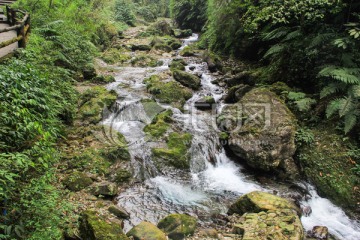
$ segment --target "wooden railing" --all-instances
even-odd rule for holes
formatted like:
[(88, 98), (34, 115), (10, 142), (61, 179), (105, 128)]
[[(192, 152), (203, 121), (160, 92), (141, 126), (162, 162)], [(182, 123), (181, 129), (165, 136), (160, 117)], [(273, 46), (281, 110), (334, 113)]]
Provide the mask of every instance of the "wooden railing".
[(8, 46), (16, 42), (18, 42), (18, 47), (21, 48), (25, 48), (26, 46), (27, 37), (30, 31), (30, 14), (21, 10), (10, 8), (12, 7), (6, 6), (6, 13), (7, 19), (6, 23), (10, 26), (0, 30), (0, 34), (6, 32), (12, 31), (16, 31), (17, 32), (17, 36), (12, 39), (2, 42), (0, 42), (0, 49), (4, 47)]

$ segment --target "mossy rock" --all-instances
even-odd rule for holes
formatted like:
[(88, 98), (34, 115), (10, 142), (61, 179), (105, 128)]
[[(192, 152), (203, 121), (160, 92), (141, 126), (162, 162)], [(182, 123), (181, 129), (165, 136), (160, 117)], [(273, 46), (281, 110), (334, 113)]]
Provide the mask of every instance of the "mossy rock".
[(134, 51), (149, 51), (151, 50), (151, 46), (150, 45), (142, 44), (134, 44), (132, 45), (131, 46), (131, 50)]
[(109, 223), (102, 218), (98, 216), (96, 212), (92, 211), (86, 211), (81, 214), (80, 220), (80, 224), (79, 228), (82, 239), (91, 240), (130, 240), (123, 232), (121, 226), (115, 223)]
[(133, 237), (134, 240), (167, 240), (165, 233), (163, 232), (154, 225), (148, 222), (143, 222), (138, 225), (132, 228), (127, 234), (128, 237)]
[(114, 181), (118, 184), (126, 183), (127, 182), (131, 179), (132, 175), (132, 173), (125, 169), (120, 169), (118, 170), (117, 170), (115, 174)]
[(102, 113), (105, 108), (109, 109), (112, 105), (117, 99), (117, 93), (114, 91), (108, 91), (103, 87), (94, 87), (84, 92), (80, 97), (79, 105), (80, 105), (77, 116), (83, 121), (91, 124), (95, 124), (99, 123), (102, 119)]
[(181, 133), (174, 132), (170, 133), (166, 141), (167, 145), (167, 148), (152, 148), (153, 155), (159, 166), (162, 164), (166, 164), (174, 167), (180, 169), (190, 169), (190, 157), (188, 151), (191, 145), (192, 135), (188, 133), (181, 134)]
[(166, 110), (155, 101), (156, 100), (150, 99), (142, 99), (141, 102), (142, 105), (148, 118), (152, 120), (153, 121), (156, 116), (160, 113)]
[(115, 197), (118, 193), (118, 188), (116, 184), (115, 183), (107, 182), (100, 182), (102, 183), (98, 183), (91, 187), (91, 188), (89, 191), (92, 195), (97, 196), (111, 197)]
[(113, 214), (117, 217), (121, 219), (128, 219), (130, 218), (130, 214), (123, 208), (119, 206), (118, 206), (113, 205), (108, 208), (108, 211)]
[(179, 54), (180, 54), (180, 56), (186, 57), (190, 57), (195, 55), (195, 53), (193, 49), (191, 47), (187, 46), (185, 47), (181, 50)]
[(122, 64), (130, 60), (131, 58), (130, 51), (129, 53), (123, 49), (111, 48), (102, 53), (101, 57), (106, 63), (111, 64), (115, 64), (117, 63)]
[(112, 162), (121, 161), (130, 161), (131, 157), (130, 152), (129, 154), (128, 148), (126, 144), (121, 144), (123, 145), (116, 145), (109, 147), (105, 148), (102, 150), (101, 151), (102, 156), (108, 160)]
[(95, 77), (97, 76), (96, 70), (95, 69), (94, 64), (90, 63), (85, 65), (83, 71), (82, 69), (84, 79), (86, 80), (90, 80)]
[(173, 122), (172, 117), (173, 113), (171, 110), (167, 110), (159, 114), (153, 119), (152, 123), (148, 125), (144, 128), (144, 132), (147, 133), (156, 138), (162, 137), (167, 131), (169, 129), (170, 125)]
[(212, 52), (206, 51), (205, 51), (202, 57), (203, 57), (203, 60), (207, 63), (209, 71), (211, 72), (222, 71), (223, 67), (222, 62), (219, 56), (218, 56)]
[(169, 66), (171, 71), (179, 70), (184, 71), (185, 71), (185, 66), (188, 64), (182, 59), (176, 59), (172, 60), (172, 61)]
[(253, 213), (257, 213), (263, 211), (274, 210), (285, 209), (289, 209), (300, 215), (301, 213), (300, 209), (293, 203), (286, 199), (268, 193), (257, 191), (255, 191), (250, 193), (246, 194), (241, 197), (233, 204), (229, 207), (228, 214), (230, 215), (235, 213), (241, 215), (248, 212)]
[(192, 36), (193, 33), (191, 29), (183, 29), (185, 30), (178, 29), (174, 29), (174, 36), (177, 38), (184, 38)]
[(242, 239), (247, 239), (266, 240), (270, 239), (283, 240), (304, 240), (304, 232), (303, 227), (299, 218), (292, 210), (288, 209), (280, 209), (278, 210), (269, 210), (265, 212), (264, 211), (256, 213), (245, 213), (233, 227), (233, 233), (237, 234), (242, 235)]
[(187, 89), (177, 82), (172, 80), (168, 81), (162, 80), (158, 75), (154, 75), (144, 80), (148, 91), (158, 100), (163, 103), (171, 104), (173, 106), (181, 109), (184, 104), (188, 99), (192, 97), (192, 93), (191, 90)]
[(188, 215), (182, 214), (172, 214), (159, 221), (158, 225), (157, 225), (159, 229), (160, 229), (166, 233), (170, 239), (175, 240), (181, 240), (193, 235), (196, 229), (197, 221), (195, 217), (192, 217)]
[(106, 83), (104, 84), (115, 82), (115, 78), (113, 76), (109, 75), (101, 75), (97, 76), (92, 79), (91, 78), (91, 82), (96, 83)]
[(349, 154), (350, 149), (347, 142), (343, 140), (343, 137), (336, 134), (330, 130), (331, 128), (326, 127), (323, 129), (313, 129), (312, 132), (314, 139), (313, 143), (301, 146), (297, 152), (297, 158), (305, 175), (316, 187), (320, 195), (329, 198), (337, 204), (348, 209), (355, 210), (360, 198), (360, 192), (358, 188), (360, 182), (360, 178), (351, 170), (355, 166), (350, 157)]
[(180, 83), (184, 86), (188, 87), (194, 90), (198, 90), (199, 89), (201, 85), (201, 81), (200, 78), (192, 74), (188, 73), (184, 71), (179, 70), (175, 70), (174, 72), (173, 70), (173, 75), (174, 79)]
[(157, 44), (153, 47), (157, 50), (164, 51), (164, 52), (168, 52), (168, 53), (172, 51), (172, 47), (166, 44)]
[(64, 184), (69, 190), (74, 191), (79, 191), (89, 186), (93, 183), (92, 179), (85, 174), (86, 173), (78, 172), (74, 172), (72, 173), (64, 179)]
[(206, 96), (200, 99), (195, 102), (195, 107), (201, 110), (211, 110), (216, 102), (214, 98), (215, 97), (210, 96)]
[(145, 55), (138, 55), (132, 59), (131, 58), (131, 62), (130, 60), (132, 66), (135, 67), (155, 67), (160, 66), (164, 63), (162, 61), (158, 60), (151, 56)]

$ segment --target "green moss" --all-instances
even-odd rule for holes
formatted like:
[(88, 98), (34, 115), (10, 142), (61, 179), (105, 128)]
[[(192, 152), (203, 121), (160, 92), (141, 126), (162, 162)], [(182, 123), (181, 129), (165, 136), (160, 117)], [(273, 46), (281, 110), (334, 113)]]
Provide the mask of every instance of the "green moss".
[(121, 63), (121, 64), (127, 62), (125, 61), (129, 61), (131, 58), (130, 54), (126, 54), (128, 53), (126, 51), (122, 49), (111, 48), (107, 50), (101, 55), (101, 57), (106, 63), (110, 64)]
[(92, 211), (86, 211), (82, 213), (80, 220), (80, 231), (82, 239), (95, 240), (126, 240), (130, 239), (123, 233), (121, 226), (114, 223), (110, 223), (106, 222), (102, 217), (97, 216), (96, 212)]
[(151, 56), (144, 54), (140, 54), (138, 55), (132, 59), (131, 60), (131, 65), (135, 67), (155, 67), (160, 66), (164, 63), (163, 62), (156, 59)]
[(175, 59), (171, 61), (170, 67), (171, 71), (179, 70), (184, 71), (185, 71), (185, 66), (187, 65), (185, 61), (182, 59)]
[(174, 70), (173, 72), (173, 76), (176, 81), (180, 83), (184, 86), (188, 87), (194, 90), (198, 90), (200, 88), (201, 84), (201, 79), (198, 77), (190, 73), (184, 71), (178, 70)]
[(152, 149), (153, 155), (159, 163), (161, 161), (168, 165), (170, 165), (180, 169), (189, 169), (190, 165), (190, 157), (188, 151), (191, 145), (192, 135), (188, 133), (181, 134), (174, 132), (169, 134), (166, 142), (168, 148), (156, 148)]
[(79, 191), (89, 186), (93, 183), (92, 179), (85, 174), (80, 172), (73, 172), (73, 173), (66, 177), (63, 182), (66, 187), (72, 191)]
[(175, 240), (181, 240), (185, 238), (194, 234), (196, 227), (197, 222), (196, 218), (183, 214), (172, 214), (159, 221), (158, 226), (158, 227), (168, 235), (170, 239)]
[(151, 240), (165, 240), (167, 239), (165, 233), (164, 233), (154, 225), (148, 222), (143, 222), (138, 225), (132, 228), (127, 234), (127, 236), (135, 238), (133, 239), (136, 240), (144, 240), (142, 239)]
[(194, 56), (195, 55), (194, 51), (191, 47), (187, 46), (180, 51), (180, 55), (186, 57)]
[(229, 134), (225, 132), (221, 132), (219, 135), (220, 140), (225, 140), (225, 141), (229, 139)]
[(299, 148), (297, 157), (304, 172), (306, 177), (312, 181), (316, 186), (320, 194), (332, 200), (339, 205), (349, 209), (355, 209), (357, 203), (360, 198), (360, 193), (356, 189), (360, 182), (360, 178), (353, 173), (352, 169), (354, 166), (348, 155), (348, 151), (349, 149), (341, 137), (333, 133), (330, 133), (329, 130), (317, 129), (312, 131), (314, 138), (314, 143), (306, 145), (304, 144)]
[(84, 151), (76, 154), (71, 159), (68, 164), (70, 168), (74, 168), (78, 169), (82, 171), (87, 171), (96, 174), (108, 174), (110, 166), (111, 166), (111, 162), (104, 158), (105, 157), (101, 154), (104, 151), (91, 148), (89, 148)]
[(125, 161), (129, 161), (131, 157), (127, 147), (124, 143), (124, 145), (117, 145), (109, 147), (106, 148), (101, 150), (101, 155), (108, 160), (112, 162), (114, 162), (120, 160)]
[(132, 176), (132, 174), (128, 171), (124, 169), (118, 169), (120, 170), (116, 170), (118, 171), (116, 172), (114, 181), (119, 184), (121, 184), (125, 182), (128, 182), (129, 180)]
[(149, 134), (154, 137), (157, 138), (161, 137), (166, 133), (170, 126), (169, 123), (173, 122), (172, 121), (172, 117), (173, 113), (171, 110), (167, 110), (159, 114), (155, 117), (150, 125), (148, 125), (144, 128), (144, 132)]
[(91, 81), (91, 82), (96, 83), (108, 83), (115, 82), (115, 78), (113, 76), (109, 75), (101, 75), (94, 77)]
[(172, 80), (168, 81), (162, 81), (162, 80), (158, 75), (154, 75), (144, 80), (145, 85), (146, 84), (148, 91), (152, 94), (160, 101), (164, 103), (170, 104), (175, 107), (177, 107), (181, 109), (184, 104), (188, 99), (192, 97), (192, 91), (184, 87), (180, 84), (175, 81)]
[(105, 108), (110, 108), (112, 104), (116, 101), (117, 95), (115, 91), (108, 91), (102, 87), (95, 87), (88, 90), (80, 96), (78, 115), (78, 118), (83, 121), (88, 123), (95, 124), (99, 123), (102, 119), (102, 113)]

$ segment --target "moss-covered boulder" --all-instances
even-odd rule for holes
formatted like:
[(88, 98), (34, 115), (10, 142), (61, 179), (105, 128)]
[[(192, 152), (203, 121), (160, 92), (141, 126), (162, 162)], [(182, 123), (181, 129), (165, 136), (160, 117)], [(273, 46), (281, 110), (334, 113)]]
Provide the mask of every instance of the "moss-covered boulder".
[(113, 205), (108, 208), (108, 211), (113, 214), (117, 217), (121, 219), (128, 219), (130, 218), (130, 214), (122, 207)]
[(207, 96), (203, 97), (195, 102), (195, 107), (199, 109), (200, 110), (211, 110), (214, 105), (216, 102), (214, 98), (215, 97), (210, 96)]
[(295, 142), (296, 126), (296, 119), (284, 103), (280, 100), (276, 94), (263, 88), (255, 88), (244, 95), (238, 103), (224, 108), (222, 113), (218, 119), (218, 122), (221, 128), (229, 133), (229, 147), (237, 156), (246, 161), (247, 164), (254, 168), (275, 173), (282, 178), (295, 178), (299, 176), (298, 169), (293, 158), (296, 148)]
[(268, 193), (257, 191), (255, 191), (244, 195), (238, 199), (235, 203), (231, 205), (228, 211), (229, 215), (236, 213), (241, 215), (247, 212), (256, 213), (263, 211), (283, 209), (288, 209), (292, 210), (296, 213), (300, 214), (301, 212), (299, 208), (293, 203), (283, 198)]
[(116, 184), (115, 183), (107, 182), (102, 182), (96, 184), (89, 190), (91, 194), (95, 195), (96, 196), (100, 196), (111, 197), (115, 197), (118, 193), (118, 188)]
[(110, 64), (122, 64), (130, 60), (131, 58), (131, 52), (127, 51), (123, 49), (111, 48), (108, 49), (102, 53), (101, 58), (102, 59), (107, 63)]
[(81, 214), (80, 220), (80, 224), (79, 228), (82, 239), (93, 240), (130, 240), (123, 232), (121, 226), (115, 223), (109, 223), (102, 218), (98, 216), (96, 212), (92, 211), (86, 211)]
[(169, 66), (172, 72), (173, 71), (178, 70), (185, 71), (185, 67), (187, 64), (184, 59), (176, 59), (172, 60), (172, 61)]
[(211, 52), (207, 51), (205, 51), (202, 57), (205, 62), (207, 63), (209, 71), (212, 72), (221, 71), (223, 67), (222, 64), (221, 60), (218, 56)]
[(293, 203), (283, 198), (264, 192), (255, 191), (240, 197), (229, 209), (228, 214), (235, 214), (230, 217), (233, 225), (233, 233), (241, 235), (243, 239), (256, 239), (263, 240), (272, 239), (289, 240), (287, 239), (296, 240), (304, 240), (304, 231), (299, 217), (300, 209)]
[(133, 67), (155, 67), (160, 66), (164, 63), (162, 61), (158, 60), (155, 58), (149, 55), (141, 54), (139, 54), (132, 58), (130, 62)]
[(235, 103), (239, 101), (244, 95), (252, 89), (251, 85), (241, 84), (230, 88), (229, 87), (227, 94), (224, 99), (226, 103)]
[(185, 30), (178, 29), (174, 29), (174, 36), (177, 38), (184, 38), (192, 36), (193, 33), (191, 29), (183, 29)]
[(297, 135), (297, 139), (300, 146), (297, 152), (297, 158), (300, 164), (302, 170), (305, 175), (316, 187), (320, 195), (329, 198), (337, 204), (348, 209), (354, 210), (355, 209), (360, 198), (360, 189), (358, 188), (360, 179), (353, 170), (356, 165), (354, 160), (358, 160), (360, 157), (358, 152), (352, 150), (350, 143), (344, 140), (343, 136), (337, 134), (329, 127), (324, 126), (320, 129), (315, 129), (309, 130), (309, 133), (312, 137), (314, 141), (308, 142), (302, 134)]
[(199, 89), (201, 85), (201, 81), (200, 78), (192, 74), (188, 73), (184, 71), (179, 70), (175, 70), (174, 72), (173, 70), (173, 75), (174, 79), (180, 83), (184, 86), (188, 87), (194, 90), (198, 90)]
[(134, 240), (167, 240), (165, 233), (163, 232), (158, 228), (154, 225), (148, 222), (143, 222), (138, 225), (132, 228), (127, 234), (127, 236), (132, 237), (133, 237)]
[(159, 168), (164, 164), (175, 167), (181, 169), (190, 169), (190, 157), (188, 151), (191, 145), (192, 135), (187, 133), (182, 134), (180, 133), (174, 132), (170, 133), (166, 140), (167, 148), (153, 148), (152, 150), (154, 158)]
[(73, 172), (64, 179), (63, 183), (69, 190), (74, 191), (79, 191), (89, 186), (93, 183), (93, 180), (84, 173), (80, 172)]
[(96, 77), (97, 74), (95, 69), (94, 64), (90, 63), (86, 65), (85, 65), (83, 69), (83, 76), (85, 80), (90, 80), (95, 77)]
[(150, 45), (144, 44), (135, 44), (131, 45), (131, 50), (134, 51), (150, 51), (152, 47)]
[(114, 91), (108, 91), (103, 87), (96, 87), (89, 89), (83, 93), (80, 97), (79, 103), (78, 118), (85, 123), (95, 124), (99, 123), (102, 119), (102, 114), (104, 109), (107, 108), (109, 109), (116, 100), (117, 98), (117, 93)]
[(180, 54), (180, 56), (186, 57), (190, 57), (195, 55), (195, 53), (193, 49), (191, 47), (187, 46), (185, 47), (181, 50), (179, 54)]
[(192, 91), (184, 87), (176, 81), (164, 79), (158, 75), (154, 75), (144, 80), (148, 91), (157, 99), (161, 102), (169, 104), (180, 109), (181, 109), (184, 104), (188, 99), (192, 97)]
[(144, 128), (144, 132), (156, 138), (162, 137), (167, 131), (169, 129), (170, 125), (173, 121), (172, 117), (173, 113), (172, 110), (167, 110), (159, 114), (153, 119), (152, 123), (148, 125)]
[(114, 177), (113, 181), (117, 183), (118, 184), (123, 184), (128, 182), (132, 177), (133, 176), (132, 173), (125, 169), (118, 169), (114, 175)]
[(188, 215), (182, 214), (172, 214), (159, 221), (158, 225), (157, 225), (159, 229), (160, 229), (166, 233), (170, 239), (175, 240), (181, 240), (193, 235), (196, 229), (197, 219)]
[(241, 235), (243, 237), (240, 239), (257, 240), (266, 240), (270, 239), (283, 240), (304, 240), (304, 232), (303, 227), (299, 218), (292, 210), (288, 209), (279, 209), (277, 210), (271, 210), (264, 212), (264, 211), (257, 213), (245, 213), (233, 226), (233, 233)]

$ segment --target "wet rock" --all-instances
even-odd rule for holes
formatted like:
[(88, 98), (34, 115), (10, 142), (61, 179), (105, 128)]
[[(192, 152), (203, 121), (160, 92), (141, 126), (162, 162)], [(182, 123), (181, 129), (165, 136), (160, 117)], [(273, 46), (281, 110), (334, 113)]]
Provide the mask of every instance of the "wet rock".
[(130, 218), (130, 214), (123, 208), (124, 207), (118, 206), (113, 205), (108, 208), (109, 212), (113, 214), (119, 218), (122, 219), (128, 219)]
[(163, 51), (168, 53), (172, 51), (173, 49), (172, 47), (167, 45), (168, 44), (157, 44), (153, 47), (157, 50)]
[(199, 109), (200, 110), (211, 110), (214, 104), (216, 103), (214, 98), (211, 96), (206, 96), (202, 98), (195, 102), (195, 107)]
[(316, 226), (312, 229), (311, 233), (311, 237), (313, 237), (320, 240), (327, 239), (328, 239), (329, 235), (328, 228), (324, 226)]
[(159, 221), (157, 226), (168, 235), (170, 239), (176, 240), (180, 240), (184, 239), (188, 236), (192, 236), (194, 234), (196, 227), (197, 222), (196, 218), (183, 214), (172, 214)]
[(201, 85), (201, 81), (200, 78), (192, 74), (188, 73), (184, 71), (179, 70), (175, 70), (173, 73), (173, 78), (184, 86), (188, 87), (194, 90), (198, 90), (199, 89)]
[(124, 234), (122, 229), (120, 225), (114, 223), (110, 223), (106, 222), (103, 218), (99, 217), (96, 212), (92, 211), (86, 211), (81, 214), (80, 220), (80, 224), (79, 228), (82, 239), (93, 240), (129, 240), (129, 238)]
[(310, 216), (312, 212), (312, 210), (310, 206), (304, 206), (302, 207), (301, 208), (302, 214), (307, 217), (308, 216)]
[(214, 229), (208, 228), (210, 229), (201, 229), (198, 234), (201, 239), (218, 239), (218, 232)]
[(229, 88), (230, 87), (236, 86), (240, 84), (243, 84), (253, 86), (255, 85), (255, 81), (254, 79), (249, 72), (244, 71), (234, 76), (225, 78), (224, 80)]
[(247, 239), (266, 240), (270, 239), (283, 240), (304, 240), (304, 234), (303, 227), (299, 218), (292, 210), (288, 209), (279, 209), (277, 210), (269, 210), (265, 212), (264, 211), (257, 213), (245, 213), (241, 218), (237, 219), (235, 224), (233, 226), (233, 233), (238, 234), (243, 236), (242, 239)]
[(174, 29), (174, 36), (177, 38), (184, 38), (192, 36), (192, 30), (190, 29), (180, 30), (182, 29)]
[(235, 203), (231, 205), (228, 211), (229, 215), (236, 213), (241, 215), (247, 212), (256, 213), (263, 211), (283, 209), (289, 209), (300, 215), (301, 213), (300, 209), (293, 203), (283, 198), (267, 193), (258, 191), (254, 191), (239, 198)]
[(213, 73), (217, 71), (221, 71), (223, 66), (222, 65), (220, 58), (215, 55), (214, 53), (206, 52), (203, 55), (203, 60), (207, 63), (209, 71)]
[(117, 185), (115, 183), (107, 182), (103, 182), (101, 183), (95, 184), (95, 186), (94, 186), (89, 190), (92, 195), (98, 196), (113, 197), (117, 195), (118, 191)]
[(84, 173), (78, 172), (74, 172), (65, 178), (63, 182), (64, 184), (69, 190), (74, 191), (79, 191), (89, 186), (93, 183), (93, 180)]
[(134, 51), (149, 51), (151, 50), (151, 46), (149, 45), (141, 44), (137, 45), (133, 44), (135, 45), (131, 45), (131, 50)]
[(296, 148), (295, 143), (296, 121), (293, 115), (283, 102), (280, 100), (276, 94), (265, 89), (261, 88), (256, 88), (245, 94), (239, 102), (224, 109), (222, 114), (218, 119), (220, 125), (227, 124), (225, 127), (230, 134), (229, 141), (229, 148), (239, 157), (244, 160), (253, 168), (276, 173), (279, 176), (283, 178), (297, 178), (299, 175), (298, 169), (293, 159)]
[(239, 84), (241, 85), (239, 85), (232, 87), (229, 89), (227, 94), (224, 99), (226, 103), (235, 103), (239, 101), (244, 95), (252, 89), (253, 88), (249, 85)]
[(143, 239), (150, 240), (167, 240), (165, 233), (163, 232), (158, 228), (154, 225), (148, 222), (143, 222), (138, 225), (132, 228), (127, 234), (128, 237), (133, 237), (134, 240), (145, 240)]
[(192, 49), (191, 47), (187, 46), (185, 48), (181, 50), (179, 54), (181, 55), (179, 56), (187, 57), (194, 56), (195, 54), (195, 53)]
[(85, 80), (90, 80), (97, 76), (97, 74), (95, 68), (93, 64), (88, 64), (84, 67), (83, 72), (84, 81)]
[(169, 66), (172, 72), (173, 71), (178, 70), (185, 71), (185, 66), (187, 65), (185, 61), (182, 59), (176, 59), (172, 60), (172, 61)]
[(192, 71), (193, 71), (197, 68), (195, 66), (191, 66), (188, 68)]

